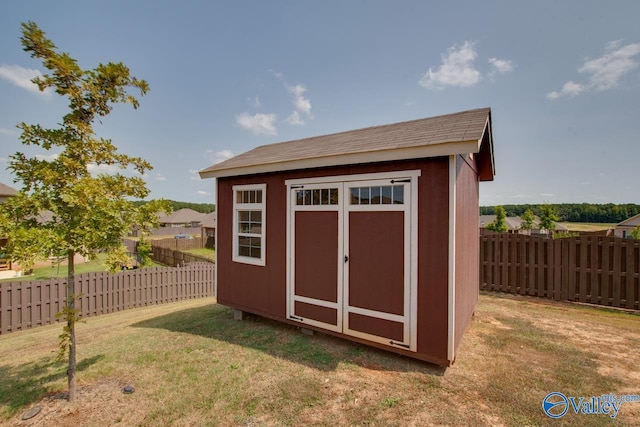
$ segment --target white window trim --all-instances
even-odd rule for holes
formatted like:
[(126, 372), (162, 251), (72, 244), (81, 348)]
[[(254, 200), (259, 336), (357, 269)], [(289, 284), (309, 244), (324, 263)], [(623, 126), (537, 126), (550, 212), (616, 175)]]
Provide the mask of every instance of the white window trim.
[[(233, 222), (232, 261), (247, 264), (262, 266), (266, 266), (266, 231), (267, 227), (266, 220), (266, 184), (250, 184), (248, 185), (235, 185), (232, 187), (233, 193)], [(238, 255), (239, 251), (238, 239), (239, 235), (238, 228), (238, 210), (261, 210), (261, 257), (257, 258)], [(258, 190), (262, 191), (262, 203), (237, 203), (237, 191)]]

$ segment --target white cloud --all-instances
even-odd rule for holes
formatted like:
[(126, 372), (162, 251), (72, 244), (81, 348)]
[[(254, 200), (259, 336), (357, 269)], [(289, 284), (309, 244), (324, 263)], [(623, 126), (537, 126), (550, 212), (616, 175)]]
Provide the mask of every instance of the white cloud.
[(307, 90), (305, 86), (301, 84), (296, 84), (298, 85), (292, 86), (285, 85), (289, 92), (293, 97), (293, 103), (296, 109), (296, 110), (304, 112), (308, 117), (311, 117), (311, 103), (309, 99), (304, 97), (304, 94)]
[(254, 98), (249, 98), (248, 100), (251, 105), (256, 108), (260, 108), (262, 105), (261, 101), (258, 95)]
[(24, 68), (18, 65), (8, 65), (4, 64), (0, 66), (0, 77), (8, 81), (14, 85), (27, 90), (30, 92), (47, 96), (51, 94), (52, 90), (49, 88), (42, 92), (39, 90), (38, 86), (31, 81), (32, 79), (43, 76), (39, 70), (35, 69)]
[(157, 181), (165, 181), (168, 179), (161, 174), (162, 173), (157, 173), (154, 179)]
[(554, 99), (564, 96), (572, 97), (586, 91), (598, 91), (611, 89), (617, 86), (622, 78), (627, 74), (637, 68), (640, 64), (637, 57), (640, 55), (640, 43), (632, 43), (622, 46), (620, 41), (614, 41), (607, 44), (604, 55), (598, 58), (585, 61), (583, 65), (578, 69), (578, 72), (587, 76), (587, 81), (581, 84), (570, 81), (564, 84), (561, 91), (553, 91), (547, 94), (547, 98)]
[(499, 72), (497, 73), (504, 74), (513, 71), (515, 67), (511, 60), (500, 59), (493, 57), (487, 61), (493, 66), (494, 72)]
[(59, 156), (58, 152), (54, 154), (47, 154), (49, 155), (43, 154), (37, 154), (35, 155), (36, 159), (42, 161), (46, 161), (50, 162), (56, 160)]
[(205, 156), (214, 164), (219, 163), (230, 158), (234, 156), (234, 154), (231, 150), (225, 149), (218, 151), (208, 150), (206, 151)]
[(455, 45), (449, 48), (447, 54), (442, 56), (442, 63), (438, 68), (430, 67), (419, 81), (419, 84), (427, 89), (436, 90), (442, 89), (448, 86), (457, 87), (467, 87), (472, 86), (478, 83), (481, 77), (480, 72), (475, 68), (474, 64), (477, 54), (474, 48), (474, 43), (467, 41), (460, 47)]
[(259, 113), (252, 116), (248, 113), (244, 112), (236, 116), (236, 123), (243, 128), (250, 131), (256, 135), (276, 135), (277, 133), (274, 122), (278, 119), (276, 114), (263, 114)]
[(291, 125), (303, 125), (306, 123), (300, 118), (300, 114), (296, 111), (291, 112), (293, 113), (284, 121)]
[(115, 165), (102, 164), (98, 165), (95, 163), (91, 163), (86, 166), (88, 170), (92, 175), (103, 174), (114, 174), (123, 171), (119, 166)]
[(202, 190), (198, 190), (197, 193), (199, 195), (210, 196), (213, 194)]
[(547, 98), (551, 99), (553, 100), (563, 96), (573, 97), (577, 95), (583, 91), (584, 87), (580, 84), (576, 83), (572, 81), (569, 81), (564, 84), (562, 88), (559, 92), (553, 91), (547, 94)]

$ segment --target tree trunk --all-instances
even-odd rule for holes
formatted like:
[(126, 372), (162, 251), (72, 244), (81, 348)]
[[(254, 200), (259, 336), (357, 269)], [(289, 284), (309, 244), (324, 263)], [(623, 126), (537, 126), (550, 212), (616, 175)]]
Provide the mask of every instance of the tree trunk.
[(67, 325), (69, 329), (69, 364), (67, 373), (68, 379), (68, 401), (71, 402), (75, 401), (76, 395), (76, 353), (75, 330), (75, 302), (76, 294), (75, 296), (74, 269), (74, 260), (75, 252), (69, 249), (68, 254), (68, 275), (67, 294), (68, 298), (67, 302), (69, 310), (67, 314)]

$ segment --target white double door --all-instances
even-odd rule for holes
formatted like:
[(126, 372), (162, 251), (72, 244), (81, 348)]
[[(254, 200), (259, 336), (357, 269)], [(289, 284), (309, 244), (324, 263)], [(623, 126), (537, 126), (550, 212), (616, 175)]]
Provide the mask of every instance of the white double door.
[(413, 185), (417, 185), (416, 177), (399, 176), (389, 178), (334, 182), (297, 182), (288, 184), (289, 190), (289, 247), (287, 315), (290, 319), (306, 324), (380, 343), (415, 351), (415, 334), (411, 332), (415, 315), (412, 308), (415, 290), (412, 281), (412, 228)]

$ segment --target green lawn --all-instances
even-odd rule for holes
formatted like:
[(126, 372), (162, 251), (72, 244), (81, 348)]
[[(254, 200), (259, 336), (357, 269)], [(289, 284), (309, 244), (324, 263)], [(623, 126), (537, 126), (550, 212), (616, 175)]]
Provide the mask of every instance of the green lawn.
[(196, 249), (192, 249), (185, 251), (192, 254), (210, 259), (215, 261), (215, 251), (214, 249), (204, 248), (200, 248)]
[[(0, 280), (0, 282), (15, 281), (23, 281), (46, 280), (59, 277), (66, 277), (68, 273), (67, 263), (66, 261), (59, 263), (53, 262), (48, 266), (44, 266), (34, 269), (31, 275), (14, 278)], [(85, 263), (77, 263), (74, 265), (76, 274), (107, 271), (104, 262), (106, 258), (106, 254), (98, 254), (95, 259)], [(161, 265), (153, 263), (152, 266), (159, 266)]]
[[(492, 294), (481, 294), (476, 312), (457, 352), (456, 364), (446, 369), (323, 334), (303, 335), (296, 327), (250, 315), (236, 322), (231, 309), (218, 305), (210, 298), (139, 308), (88, 319), (77, 327), (78, 357), (78, 398), (73, 405), (65, 401), (66, 365), (52, 360), (61, 325), (46, 326), (0, 336), (0, 425), (72, 425), (77, 426), (106, 425), (249, 425), (318, 426), (367, 425), (371, 426), (436, 425), (561, 425), (571, 426), (636, 425), (640, 415), (640, 403), (623, 403), (617, 417), (568, 413), (560, 421), (549, 418), (542, 412), (542, 399), (553, 390), (577, 397), (611, 394), (637, 394), (640, 370), (640, 316), (590, 307)], [(20, 421), (21, 415), (38, 404), (43, 412), (27, 423)], [(124, 395), (121, 390), (126, 384), (135, 387), (134, 394)]]

